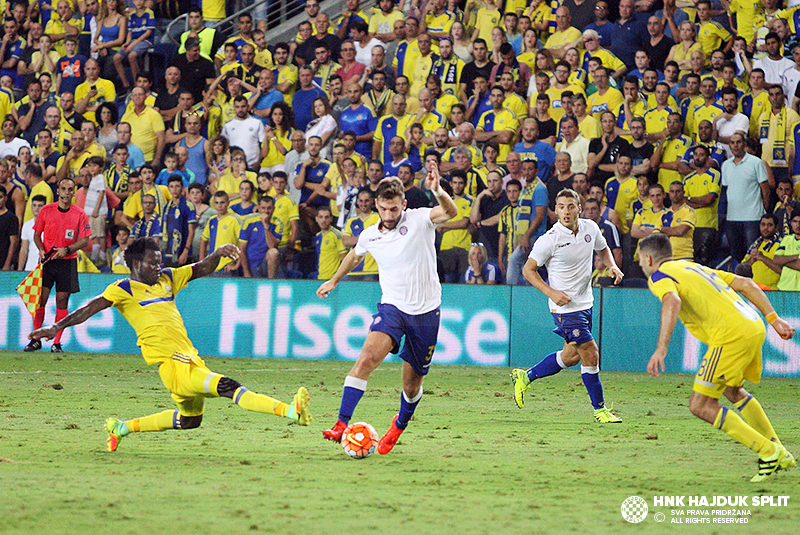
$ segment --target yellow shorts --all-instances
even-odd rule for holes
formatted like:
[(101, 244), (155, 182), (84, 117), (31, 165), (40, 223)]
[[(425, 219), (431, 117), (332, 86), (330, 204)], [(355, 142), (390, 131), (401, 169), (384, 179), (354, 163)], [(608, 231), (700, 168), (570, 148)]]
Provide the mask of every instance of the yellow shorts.
[(170, 391), (181, 415), (186, 416), (198, 416), (203, 414), (204, 398), (219, 397), (217, 387), (222, 375), (213, 372), (207, 368), (203, 360), (195, 353), (191, 355), (176, 352), (168, 359), (162, 362), (159, 367), (159, 374), (165, 387)]
[(726, 387), (741, 387), (746, 379), (753, 383), (759, 384), (762, 370), (762, 355), (761, 351), (766, 334), (762, 331), (751, 338), (743, 339), (720, 346), (710, 347), (704, 357), (696, 374), (693, 391), (718, 400)]

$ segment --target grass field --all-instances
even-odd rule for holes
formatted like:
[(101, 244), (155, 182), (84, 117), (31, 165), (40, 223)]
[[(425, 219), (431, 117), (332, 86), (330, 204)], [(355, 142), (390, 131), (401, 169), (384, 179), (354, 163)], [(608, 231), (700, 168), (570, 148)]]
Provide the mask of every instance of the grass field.
[[(250, 533), (305, 534), (330, 533), (493, 534), (745, 533), (779, 535), (799, 532), (800, 469), (779, 473), (763, 485), (747, 481), (756, 472), (755, 455), (688, 413), (687, 403), (692, 377), (672, 374), (656, 380), (641, 374), (603, 373), (606, 397), (625, 422), (620, 425), (595, 425), (578, 372), (566, 372), (535, 384), (522, 411), (514, 406), (506, 368), (435, 366), (425, 383), (426, 393), (413, 422), (391, 454), (358, 461), (347, 458), (338, 445), (322, 441), (321, 431), (335, 421), (347, 362), (207, 358), (208, 365), (255, 390), (289, 400), (298, 385), (309, 387), (315, 420), (309, 428), (286, 424), (285, 420), (244, 411), (224, 399), (208, 401), (203, 427), (191, 431), (139, 434), (125, 439), (114, 455), (105, 451), (104, 419), (112, 415), (125, 419), (173, 407), (154, 369), (148, 369), (139, 355), (39, 354), (2, 352), (0, 360), (0, 534), (73, 534)], [(748, 524), (672, 525), (670, 507), (653, 508), (653, 496), (761, 495), (791, 496), (786, 507), (749, 507)], [(767, 379), (751, 390), (759, 397), (786, 445), (800, 454), (796, 380)], [(355, 416), (384, 433), (399, 403), (399, 365), (383, 364), (373, 376)], [(647, 499), (651, 512), (641, 524), (628, 524), (619, 513), (622, 501), (633, 494)], [(664, 524), (653, 521), (658, 511), (667, 515)]]

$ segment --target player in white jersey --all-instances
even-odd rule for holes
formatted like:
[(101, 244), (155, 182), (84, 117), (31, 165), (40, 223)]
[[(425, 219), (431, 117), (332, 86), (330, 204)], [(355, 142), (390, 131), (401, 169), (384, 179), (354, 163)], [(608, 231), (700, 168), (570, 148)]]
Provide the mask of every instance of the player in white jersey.
[[(599, 352), (591, 332), (593, 296), (590, 282), (593, 265), (593, 255), (596, 250), (618, 285), (624, 275), (615, 263), (612, 253), (598, 225), (592, 220), (579, 217), (581, 210), (579, 194), (571, 189), (562, 189), (557, 196), (555, 210), (559, 221), (545, 234), (536, 240), (523, 271), (526, 279), (549, 298), (549, 306), (556, 325), (555, 333), (564, 338), (565, 342), (562, 350), (552, 353), (530, 369), (514, 369), (511, 374), (516, 404), (521, 409), (524, 403), (524, 394), (532, 381), (553, 375), (581, 361), (581, 375), (594, 409), (595, 421), (602, 423), (618, 423), (622, 421), (605, 406), (602, 385), (600, 381), (598, 364)], [(542, 266), (547, 266), (548, 284), (544, 281), (537, 271)]]
[(337, 423), (322, 434), (326, 439), (339, 442), (366, 388), (369, 376), (390, 352), (397, 353), (404, 335), (405, 344), (399, 355), (404, 361), (402, 376), (403, 385), (399, 411), (385, 435), (379, 440), (378, 453), (389, 453), (406, 427), (422, 396), (422, 382), (428, 371), (436, 345), (440, 320), (441, 288), (438, 278), (435, 245), (435, 227), (457, 216), (458, 208), (449, 195), (441, 188), (438, 168), (434, 167), (426, 177), (426, 185), (438, 199), (439, 207), (407, 210), (403, 184), (397, 177), (385, 178), (379, 183), (375, 202), (381, 221), (363, 230), (356, 245), (346, 256), (333, 278), (321, 285), (316, 292), (320, 298), (327, 297), (340, 281), (370, 253), (377, 262), (382, 296), (361, 353), (346, 378)]

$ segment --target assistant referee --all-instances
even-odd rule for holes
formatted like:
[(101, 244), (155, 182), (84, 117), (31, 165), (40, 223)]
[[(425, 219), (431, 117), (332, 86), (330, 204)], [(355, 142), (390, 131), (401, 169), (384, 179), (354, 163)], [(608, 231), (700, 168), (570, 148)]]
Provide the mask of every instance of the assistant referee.
[[(77, 252), (88, 245), (91, 233), (89, 221), (83, 209), (71, 203), (75, 192), (75, 184), (72, 179), (64, 178), (58, 182), (57, 202), (46, 205), (41, 210), (34, 225), (34, 242), (39, 250), (39, 261), (43, 263), (42, 270), (43, 287), (39, 305), (34, 317), (34, 330), (42, 327), (45, 316), (45, 309), (52, 286), (56, 284), (56, 322), (68, 315), (69, 296), (80, 291), (77, 270)], [(23, 350), (28, 352), (40, 350), (42, 345), (40, 340), (33, 338)], [(63, 352), (61, 345), (61, 331), (55, 336), (51, 352), (58, 353)]]

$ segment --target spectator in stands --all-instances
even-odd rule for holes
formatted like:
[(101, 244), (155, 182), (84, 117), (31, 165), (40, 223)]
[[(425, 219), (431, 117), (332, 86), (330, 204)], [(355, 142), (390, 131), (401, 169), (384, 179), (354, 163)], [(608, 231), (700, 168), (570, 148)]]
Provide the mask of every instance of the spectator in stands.
[[(75, 112), (83, 115), (94, 122), (96, 109), (104, 102), (114, 102), (116, 98), (116, 90), (112, 81), (106, 79), (100, 78), (100, 66), (98, 62), (92, 58), (86, 61), (85, 72), (86, 76), (85, 81), (78, 85), (75, 91)], [(62, 109), (66, 115), (66, 110)]]
[(117, 129), (119, 118), (117, 107), (111, 103), (106, 102), (99, 107), (96, 116), (98, 127), (96, 138), (97, 143), (105, 150), (106, 155), (110, 156), (114, 147), (118, 144), (118, 138)]
[(612, 222), (602, 217), (602, 205), (596, 198), (587, 198), (582, 205), (583, 210), (581, 216), (587, 219), (590, 219), (598, 225), (603, 235), (606, 239), (608, 245), (612, 252), (615, 262), (621, 265), (623, 260), (621, 242), (618, 228)]
[(108, 263), (112, 273), (119, 274), (130, 274), (130, 270), (125, 263), (124, 258), (124, 253), (129, 243), (130, 229), (124, 226), (117, 227), (115, 239), (117, 245), (114, 245), (109, 252), (108, 257)]
[(122, 144), (118, 144), (111, 150), (112, 160), (111, 164), (104, 172), (107, 187), (119, 198), (124, 201), (129, 196), (129, 180), (132, 170), (127, 164), (128, 154), (128, 150), (126, 146)]
[(223, 126), (222, 133), (229, 141), (231, 145), (242, 148), (246, 156), (248, 169), (258, 169), (260, 162), (266, 155), (265, 141), (266, 137), (264, 125), (260, 120), (250, 115), (247, 100), (244, 96), (237, 96), (234, 100), (234, 106), (237, 116)]
[(180, 110), (180, 96), (183, 91), (181, 84), (182, 77), (180, 69), (175, 66), (171, 66), (166, 69), (164, 80), (164, 85), (159, 89), (157, 98), (152, 107), (156, 108), (162, 116), (163, 120), (167, 122), (171, 121)]
[(0, 159), (10, 155), (16, 157), (20, 148), (24, 146), (30, 148), (30, 143), (23, 138), (15, 137), (18, 130), (18, 125), (16, 120), (11, 114), (3, 118), (2, 127), (3, 138), (0, 142)]
[(486, 246), (491, 259), (497, 259), (498, 253), (496, 244), (499, 243), (499, 234), (497, 229), (500, 211), (510, 202), (502, 188), (502, 176), (497, 171), (490, 171), (487, 176), (487, 188), (477, 196), (472, 207), (470, 218), (473, 228), (477, 229), (481, 240)]
[(200, 134), (201, 126), (201, 122), (200, 118), (194, 115), (190, 115), (186, 119), (185, 123), (187, 131), (185, 137), (177, 143), (176, 148), (180, 148), (185, 149), (188, 153), (188, 160), (185, 167), (193, 174), (196, 182), (205, 185), (208, 179), (209, 168), (208, 167), (208, 157), (210, 153), (210, 142)]
[(634, 0), (621, 0), (619, 6), (619, 12), (620, 18), (614, 25), (614, 30), (612, 34), (611, 52), (626, 64), (630, 66), (634, 65), (634, 56), (636, 51), (640, 49), (648, 41), (649, 37), (646, 26), (646, 22), (634, 11)]
[(775, 253), (774, 258), (774, 262), (782, 268), (780, 279), (777, 288), (783, 291), (800, 291), (800, 213), (794, 213), (790, 221), (792, 232), (783, 237), (778, 248)]
[(36, 135), (41, 129), (45, 127), (44, 115), (51, 104), (42, 99), (42, 84), (39, 80), (33, 79), (28, 84), (26, 90), (28, 98), (27, 102), (20, 101), (19, 107), (15, 106), (11, 109), (11, 114), (17, 121), (17, 128), (22, 138), (30, 144), (36, 142)]
[(160, 165), (161, 159), (165, 144), (165, 127), (161, 115), (154, 109), (145, 105), (146, 94), (141, 88), (137, 87), (132, 90), (132, 99), (134, 103), (134, 109), (123, 116), (122, 121), (131, 125), (132, 137), (132, 142), (142, 149), (146, 162), (151, 163), (156, 166)]
[[(201, 51), (200, 40), (195, 37), (190, 37), (185, 40), (185, 53), (175, 56), (172, 60), (170, 66), (176, 68), (182, 75), (183, 84), (185, 88), (191, 91), (195, 102), (201, 102), (203, 99), (203, 90), (215, 80), (216, 74), (213, 62), (209, 59), (201, 55)], [(207, 29), (200, 32), (202, 34), (210, 30)]]
[(82, 123), (86, 118), (74, 108), (75, 104), (74, 95), (69, 92), (63, 92), (60, 97), (60, 106), (62, 114), (62, 118), (61, 123), (67, 132), (71, 133), (79, 129)]
[(760, 126), (759, 131), (762, 147), (762, 159), (770, 168), (775, 179), (778, 180), (789, 177), (789, 162), (793, 160), (794, 150), (792, 135), (793, 127), (800, 122), (800, 115), (793, 109), (786, 106), (782, 85), (773, 85), (768, 88), (768, 96), (771, 108), (764, 110), (759, 121)]
[(600, 183), (604, 183), (613, 176), (616, 170), (616, 160), (621, 155), (630, 155), (630, 145), (627, 140), (616, 134), (616, 119), (612, 111), (602, 112), (600, 124), (603, 133), (599, 138), (590, 140), (587, 160), (588, 168), (588, 177)]
[(495, 285), (501, 283), (501, 272), (499, 267), (488, 260), (487, 253), (487, 249), (484, 244), (480, 243), (472, 243), (469, 250), (469, 266), (464, 276), (464, 281), (468, 284), (478, 284)]
[(146, 163), (143, 152), (140, 147), (139, 147), (132, 142), (132, 131), (130, 123), (124, 122), (124, 121), (117, 124), (117, 135), (118, 143), (125, 145), (127, 147), (129, 155), (127, 165), (133, 169), (137, 169)]
[(314, 119), (309, 124), (305, 134), (307, 140), (314, 136), (320, 137), (322, 141), (323, 147), (321, 154), (322, 158), (329, 159), (334, 135), (338, 129), (337, 122), (331, 114), (330, 103), (326, 97), (319, 97), (312, 103), (313, 115)]
[(726, 233), (733, 258), (740, 263), (747, 251), (747, 247), (755, 241), (759, 234), (759, 224), (761, 217), (766, 211), (770, 195), (765, 162), (756, 156), (747, 153), (745, 146), (745, 137), (741, 134), (734, 134), (729, 141), (734, 157), (724, 162), (722, 166), (722, 185), (727, 194), (728, 205)]
[[(562, 122), (562, 132), (564, 136), (564, 140), (557, 144), (555, 148), (557, 152), (563, 152), (569, 154), (571, 161), (571, 168), (572, 172), (588, 173), (588, 161), (590, 149), (590, 141), (581, 134), (578, 128), (577, 120), (571, 116), (565, 116)], [(559, 161), (556, 156), (556, 163)], [(612, 141), (616, 140), (615, 136)]]
[(158, 214), (155, 212), (156, 200), (153, 195), (146, 194), (142, 196), (141, 203), (143, 213), (141, 218), (134, 224), (131, 230), (131, 236), (135, 238), (142, 237), (153, 237), (161, 241), (163, 237), (163, 233), (161, 225), (161, 220)]
[(471, 209), (473, 201), (465, 195), (466, 177), (464, 171), (455, 171), (451, 174), (450, 183), (453, 191), (452, 195), (458, 209), (458, 214), (448, 221), (438, 226), (436, 230), (442, 234), (439, 256), (441, 263), (441, 269), (445, 282), (463, 282), (462, 275), (467, 269), (469, 265), (469, 249), (471, 238), (469, 229)]
[(274, 72), (270, 69), (266, 68), (260, 71), (257, 87), (257, 91), (253, 93), (248, 102), (253, 114), (261, 120), (266, 125), (271, 124), (269, 119), (273, 104), (279, 102), (284, 102), (284, 95), (275, 87), (274, 80)]
[(675, 181), (670, 186), (669, 196), (671, 203), (668, 213), (662, 220), (663, 226), (660, 232), (670, 237), (670, 242), (672, 246), (674, 259), (680, 259), (694, 261), (693, 236), (697, 221), (697, 215), (694, 209), (686, 203), (683, 182)]
[(341, 45), (341, 57), (340, 59), (341, 67), (334, 72), (341, 77), (343, 85), (346, 89), (351, 84), (359, 81), (366, 69), (366, 65), (356, 60), (356, 46), (354, 41), (348, 39)]
[(783, 268), (773, 260), (781, 242), (781, 235), (778, 224), (779, 220), (774, 214), (764, 214), (760, 221), (760, 236), (750, 245), (748, 254), (744, 257), (743, 263), (752, 267), (752, 277), (757, 283), (772, 289), (777, 289)]
[(333, 219), (329, 205), (324, 205), (316, 207), (316, 221), (319, 231), (314, 238), (314, 245), (316, 250), (317, 262), (317, 279), (322, 280), (328, 280), (336, 273), (342, 260), (347, 253), (347, 249), (343, 243), (341, 231), (332, 226)]
[(223, 34), (212, 27), (206, 27), (203, 18), (203, 9), (199, 6), (191, 6), (188, 11), (188, 21), (189, 29), (181, 34), (180, 39), (180, 47), (177, 54), (184, 54), (188, 48), (186, 44), (189, 39), (196, 39), (200, 47), (199, 51), (202, 57), (210, 61), (217, 51), (223, 44)]
[(307, 66), (300, 67), (298, 74), (300, 85), (293, 97), (292, 104), (292, 108), (294, 112), (296, 127), (304, 132), (312, 118), (312, 108), (314, 100), (319, 97), (325, 96), (325, 94), (320, 88), (313, 86), (313, 72), (311, 68)]
[(78, 40), (77, 36), (67, 36), (64, 41), (65, 54), (61, 56), (56, 64), (56, 83), (55, 92), (60, 95), (64, 92), (74, 93), (79, 84), (83, 82), (85, 77), (85, 72), (84, 70), (87, 59), (85, 56), (78, 54)]
[(774, 32), (769, 32), (765, 39), (767, 56), (753, 61), (753, 69), (762, 69), (764, 72), (764, 77), (767, 84), (781, 84), (783, 72), (794, 67), (794, 62), (783, 56), (783, 48), (781, 40), (778, 34)]
[[(239, 219), (228, 211), (228, 194), (223, 191), (217, 191), (214, 195), (214, 204), (217, 214), (210, 218), (202, 234), (199, 252), (199, 260), (203, 259), (220, 247), (227, 244), (238, 245), (238, 240), (241, 229)], [(233, 260), (223, 257), (216, 269), (215, 275), (229, 277), (235, 275), (239, 268), (242, 259)]]
[(260, 198), (258, 209), (258, 217), (249, 218), (245, 221), (239, 235), (239, 247), (243, 253), (241, 259), (243, 276), (247, 278), (255, 277), (273, 279), (277, 277), (280, 261), (279, 244), (284, 233), (283, 221), (274, 217), (275, 205), (274, 198), (266, 195)]
[(0, 188), (0, 268), (3, 271), (10, 271), (17, 257), (17, 253), (20, 239), (20, 224), (14, 212), (8, 209), (6, 204), (8, 194), (4, 188)]
[(581, 30), (572, 27), (570, 11), (567, 7), (563, 5), (556, 10), (555, 17), (556, 25), (555, 30), (550, 36), (545, 43), (544, 48), (550, 50), (556, 59), (562, 59), (568, 49), (577, 46), (581, 44), (582, 36)]
[(370, 158), (372, 151), (372, 142), (377, 120), (373, 113), (362, 103), (362, 89), (356, 82), (349, 86), (347, 91), (350, 102), (350, 107), (344, 110), (341, 114), (339, 120), (340, 131), (343, 132), (353, 131), (356, 135), (356, 144), (355, 149), (363, 158)]

